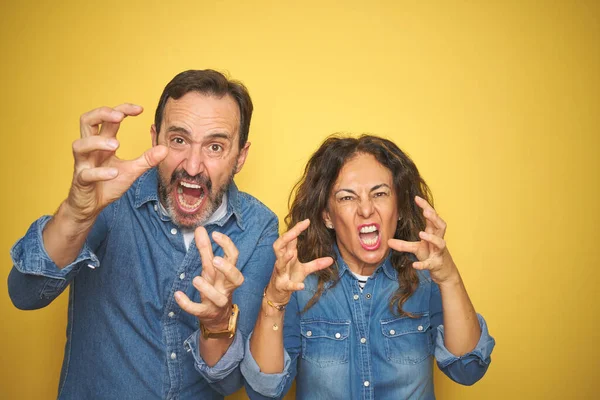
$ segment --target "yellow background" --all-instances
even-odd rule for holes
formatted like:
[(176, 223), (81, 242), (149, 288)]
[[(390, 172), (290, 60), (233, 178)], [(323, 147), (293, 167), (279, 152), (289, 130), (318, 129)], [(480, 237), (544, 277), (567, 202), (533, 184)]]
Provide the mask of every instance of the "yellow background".
[[(2, 140), (0, 163), (2, 226), (0, 239), (3, 280), (11, 268), (9, 248), (39, 215), (52, 213), (68, 192), (72, 168), (71, 142), (78, 137), (78, 115), (92, 108), (129, 101), (146, 106), (145, 114), (127, 120), (119, 134), (122, 157), (132, 158), (150, 146), (149, 126), (162, 88), (177, 73), (186, 69), (213, 68), (228, 72), (248, 85), (255, 104), (249, 159), (236, 182), (284, 217), (288, 194), (309, 156), (326, 136), (334, 131), (369, 132), (389, 137), (413, 157), (434, 193), (438, 210), (449, 224), (448, 242), (477, 310), (485, 316), (497, 344), (488, 374), (474, 387), (461, 387), (435, 371), (436, 395), (441, 399), (555, 399), (596, 397), (599, 389), (598, 302), (598, 197), (600, 193), (600, 6), (598, 2), (472, 1), (468, 2), (370, 1), (163, 1), (41, 2), (4, 0), (0, 5), (0, 104)], [(65, 339), (67, 295), (63, 295), (43, 311), (23, 312), (12, 307), (4, 285), (0, 293), (2, 316), (0, 394), (1, 399), (50, 399), (55, 398)]]

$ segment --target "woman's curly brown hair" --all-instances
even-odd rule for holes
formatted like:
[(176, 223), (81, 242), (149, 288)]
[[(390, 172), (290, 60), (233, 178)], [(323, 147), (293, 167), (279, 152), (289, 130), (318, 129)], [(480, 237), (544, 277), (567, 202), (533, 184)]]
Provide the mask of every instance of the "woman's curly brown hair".
[[(419, 195), (433, 205), (431, 192), (410, 157), (389, 140), (371, 135), (365, 135), (355, 138), (339, 134), (335, 134), (328, 137), (310, 159), (301, 178), (294, 187), (289, 198), (290, 211), (285, 219), (288, 229), (307, 218), (312, 222), (308, 228), (298, 239), (298, 257), (303, 263), (316, 258), (329, 256), (336, 259), (334, 244), (336, 239), (335, 231), (327, 229), (322, 221), (322, 215), (327, 206), (333, 186), (344, 164), (358, 154), (371, 154), (380, 163), (391, 171), (395, 190), (397, 195), (399, 219), (394, 238), (409, 241), (419, 241), (418, 233), (426, 228), (422, 210), (415, 204), (414, 197)], [(411, 264), (414, 259), (411, 254), (393, 251), (391, 260), (393, 268), (398, 272), (399, 287), (390, 300), (390, 307), (393, 312), (395, 307), (400, 315), (412, 315), (403, 311), (402, 306), (418, 287), (419, 279)], [(337, 282), (338, 272), (335, 266), (314, 273), (318, 276), (317, 291), (307, 304), (304, 311), (313, 306), (324, 292), (327, 282), (334, 286)]]

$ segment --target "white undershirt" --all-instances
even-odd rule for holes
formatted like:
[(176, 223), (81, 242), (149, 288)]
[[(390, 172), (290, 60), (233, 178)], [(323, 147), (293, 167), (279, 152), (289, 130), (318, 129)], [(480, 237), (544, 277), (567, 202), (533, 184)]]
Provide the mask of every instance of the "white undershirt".
[[(224, 193), (221, 204), (219, 206), (207, 220), (203, 225), (204, 226), (219, 220), (225, 216), (227, 211), (227, 193)], [(180, 228), (183, 236), (186, 249), (187, 250), (194, 238), (194, 229), (186, 228)], [(161, 211), (164, 215), (168, 215), (168, 213), (163, 206), (159, 201)]]
[(352, 271), (349, 271), (357, 278), (359, 287), (361, 292), (362, 292), (366, 284), (368, 279), (371, 277), (358, 274)]

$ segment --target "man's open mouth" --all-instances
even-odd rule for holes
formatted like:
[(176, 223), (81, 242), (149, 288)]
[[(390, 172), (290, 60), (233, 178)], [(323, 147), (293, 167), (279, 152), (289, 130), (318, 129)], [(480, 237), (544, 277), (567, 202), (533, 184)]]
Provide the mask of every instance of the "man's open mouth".
[(190, 213), (196, 212), (201, 206), (206, 196), (206, 188), (202, 185), (184, 181), (179, 181), (177, 185), (177, 193), (176, 197), (178, 206), (182, 211)]
[(359, 239), (362, 246), (364, 248), (367, 250), (375, 250), (379, 247), (380, 243), (379, 224), (366, 224), (359, 226)]

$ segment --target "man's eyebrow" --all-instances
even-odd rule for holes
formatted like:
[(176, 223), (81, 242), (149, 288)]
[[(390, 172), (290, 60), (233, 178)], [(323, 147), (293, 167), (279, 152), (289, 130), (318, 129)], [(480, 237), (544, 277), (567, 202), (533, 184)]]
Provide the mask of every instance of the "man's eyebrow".
[[(182, 135), (187, 137), (191, 137), (192, 135), (190, 131), (183, 127), (177, 126), (170, 126), (166, 129), (168, 133), (178, 133)], [(220, 139), (231, 140), (231, 135), (227, 133), (223, 132), (218, 132), (209, 134), (204, 137), (203, 140), (207, 140)]]
[(185, 136), (191, 136), (191, 132), (184, 128), (179, 126), (169, 126), (166, 131), (170, 133), (179, 133)]

